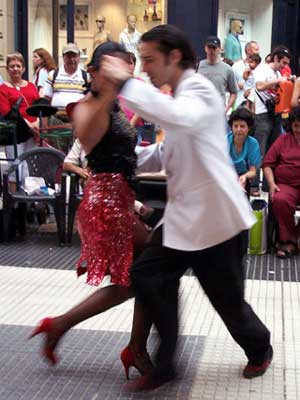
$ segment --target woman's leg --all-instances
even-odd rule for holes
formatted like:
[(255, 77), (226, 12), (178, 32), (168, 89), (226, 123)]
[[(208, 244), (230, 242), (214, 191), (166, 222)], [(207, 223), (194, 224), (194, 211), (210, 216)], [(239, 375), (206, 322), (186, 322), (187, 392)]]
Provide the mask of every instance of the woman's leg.
[(90, 296), (77, 305), (72, 308), (64, 314), (54, 318), (51, 323), (51, 329), (47, 334), (46, 347), (54, 350), (61, 336), (77, 324), (91, 317), (99, 314), (113, 307), (122, 303), (132, 297), (131, 291), (129, 288), (115, 285), (111, 285), (100, 289), (99, 289)]
[(130, 340), (128, 346), (132, 352), (137, 353), (142, 353), (146, 351), (147, 343), (147, 339), (148, 339), (152, 323), (152, 321), (145, 309), (143, 305), (135, 298), (133, 319)]
[(278, 184), (280, 191), (275, 193), (273, 200), (272, 207), (275, 218), (277, 220), (279, 227), (279, 239), (285, 242), (290, 241), (296, 244), (297, 240), (297, 236), (295, 224), (294, 219), (294, 215), (296, 208), (297, 204), (299, 204), (300, 192), (298, 188), (291, 187), (291, 186), (282, 184)]

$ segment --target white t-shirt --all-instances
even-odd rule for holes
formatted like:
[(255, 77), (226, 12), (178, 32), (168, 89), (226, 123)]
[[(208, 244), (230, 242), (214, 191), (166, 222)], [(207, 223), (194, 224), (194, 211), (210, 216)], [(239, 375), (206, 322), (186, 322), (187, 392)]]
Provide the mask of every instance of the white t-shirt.
[[(253, 71), (255, 83), (260, 82), (269, 82), (282, 76), (279, 71), (275, 72), (268, 64), (261, 64)], [(267, 113), (267, 109), (264, 103), (267, 99), (269, 99), (274, 96), (275, 92), (271, 89), (263, 91), (259, 91), (259, 94), (263, 101), (259, 98), (255, 89), (255, 114)]]
[(59, 69), (58, 73), (55, 79), (54, 86), (53, 81), (54, 70), (50, 72), (44, 86), (44, 96), (51, 98), (51, 105), (58, 108), (60, 110), (64, 110), (69, 103), (78, 101), (84, 97), (85, 87), (82, 87), (85, 83), (80, 67), (79, 66), (73, 75), (69, 75), (65, 70), (63, 64)]
[(80, 167), (85, 168), (87, 167), (87, 162), (86, 155), (79, 140), (76, 138), (71, 149), (70, 150), (64, 160), (64, 162), (72, 164)]
[[(246, 61), (242, 59), (235, 62), (232, 67), (233, 70), (236, 78), (237, 83), (240, 84), (245, 82), (243, 78), (243, 74), (246, 68), (248, 68), (248, 64), (245, 62)], [(242, 88), (244, 89), (239, 89), (236, 100), (234, 104), (234, 108), (236, 109), (242, 102), (246, 100), (244, 96), (244, 90), (246, 89)]]
[(33, 76), (32, 81), (37, 87), (37, 88), (44, 87), (46, 81), (48, 77), (49, 73), (46, 68), (41, 68), (37, 74), (36, 72)]

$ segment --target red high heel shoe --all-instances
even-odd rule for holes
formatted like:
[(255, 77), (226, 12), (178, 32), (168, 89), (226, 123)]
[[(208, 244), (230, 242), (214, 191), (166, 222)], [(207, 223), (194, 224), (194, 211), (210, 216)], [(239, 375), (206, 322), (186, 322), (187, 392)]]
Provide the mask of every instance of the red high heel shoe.
[[(61, 330), (55, 329), (54, 330), (53, 323), (54, 318), (47, 317), (42, 320), (41, 320), (39, 324), (34, 330), (29, 337), (29, 339), (30, 339), (37, 335), (41, 333), (57, 333), (60, 337), (62, 334)], [(50, 348), (49, 346), (45, 345), (42, 351), (43, 356), (54, 365), (56, 364), (58, 360), (56, 354), (54, 353), (54, 349)]]
[(125, 347), (121, 353), (120, 358), (122, 362), (124, 367), (127, 380), (129, 380), (129, 370), (131, 366), (135, 367), (142, 375), (148, 374), (153, 368), (153, 364), (152, 363), (149, 355), (147, 351), (141, 352), (135, 352), (131, 351), (129, 347)]

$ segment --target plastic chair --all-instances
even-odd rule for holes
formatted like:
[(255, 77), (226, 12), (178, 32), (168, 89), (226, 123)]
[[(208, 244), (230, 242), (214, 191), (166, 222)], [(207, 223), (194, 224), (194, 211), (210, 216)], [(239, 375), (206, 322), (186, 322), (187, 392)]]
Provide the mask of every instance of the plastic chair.
[[(62, 165), (65, 155), (61, 152), (55, 149), (49, 148), (41, 148), (37, 147), (20, 155), (3, 175), (3, 185), (4, 237), (7, 238), (9, 229), (9, 218), (15, 204), (23, 203), (44, 202), (51, 204), (54, 210), (57, 225), (58, 241), (60, 245), (65, 244), (65, 208), (66, 190), (65, 175), (60, 173)], [(29, 195), (21, 188), (22, 183), (17, 176), (16, 177), (16, 192), (11, 192), (9, 185), (9, 176), (16, 175), (20, 165), (26, 161), (29, 172), (29, 176), (38, 177), (43, 177), (47, 186), (55, 189), (55, 183), (61, 183), (61, 191), (52, 195), (48, 194)]]

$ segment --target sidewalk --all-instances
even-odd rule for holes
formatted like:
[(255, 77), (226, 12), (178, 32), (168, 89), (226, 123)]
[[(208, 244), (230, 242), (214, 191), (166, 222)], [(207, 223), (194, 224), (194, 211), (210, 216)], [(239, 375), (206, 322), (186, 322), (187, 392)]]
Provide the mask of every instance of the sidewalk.
[[(176, 381), (149, 393), (129, 394), (124, 389), (126, 378), (118, 355), (128, 342), (132, 316), (133, 300), (83, 323), (67, 334), (58, 350), (61, 362), (55, 367), (49, 366), (38, 356), (43, 337), (39, 336), (29, 341), (25, 340), (34, 326), (42, 317), (60, 314), (96, 289), (84, 283), (84, 277), (77, 279), (71, 265), (45, 267), (46, 259), (40, 255), (41, 268), (35, 268), (35, 263), (25, 266), (29, 253), (24, 252), (23, 264), (16, 266), (0, 266), (0, 330), (1, 334), (0, 355), (0, 400), (55, 400), (154, 399), (249, 400), (300, 400), (300, 257), (282, 261), (271, 255), (250, 257), (247, 261), (247, 284), (246, 297), (254, 309), (272, 332), (272, 343), (274, 347), (274, 361), (264, 377), (248, 380), (241, 376), (246, 359), (242, 351), (232, 340), (220, 319), (208, 302), (194, 277), (186, 274), (182, 279), (180, 293), (180, 339), (177, 357), (180, 375)], [(158, 337), (153, 333), (149, 342), (150, 353), (154, 351)], [(8, 248), (0, 244), (0, 254), (8, 254)], [(132, 379), (140, 375), (132, 368), (131, 373)], [(9, 246), (12, 252), (15, 246)]]

